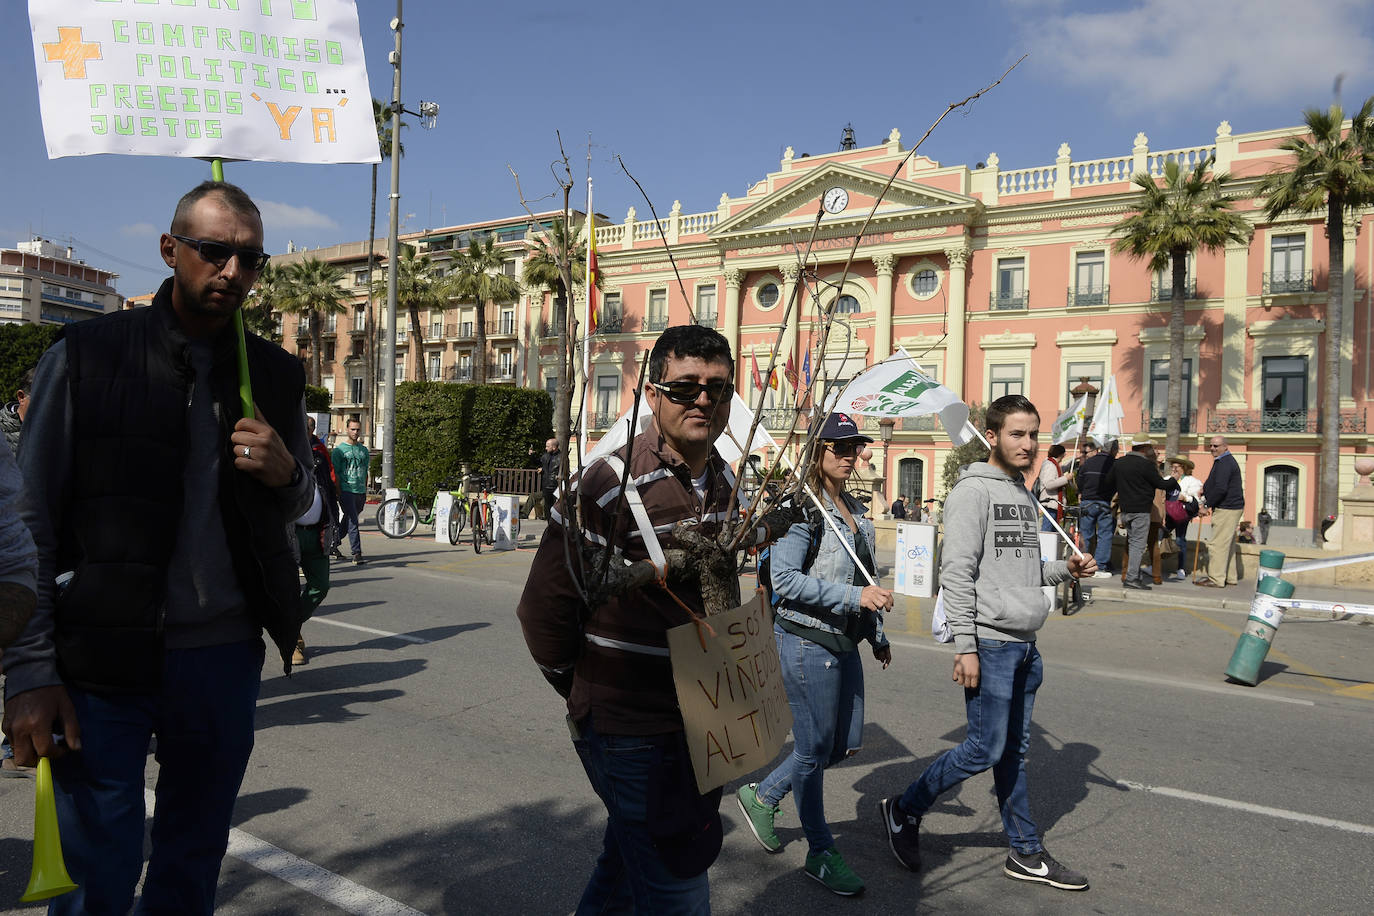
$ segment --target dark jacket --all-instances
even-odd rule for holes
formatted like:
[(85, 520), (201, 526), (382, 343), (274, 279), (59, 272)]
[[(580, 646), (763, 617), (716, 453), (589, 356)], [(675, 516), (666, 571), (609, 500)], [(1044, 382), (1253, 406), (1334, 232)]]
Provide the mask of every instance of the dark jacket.
[[(96, 692), (145, 692), (157, 687), (162, 667), (167, 574), (180, 521), (189, 406), (193, 376), (189, 360), (189, 343), (177, 326), (167, 280), (151, 306), (69, 326), (65, 342), (72, 412), (71, 473), (59, 528), (57, 569), (76, 573), (56, 600), (53, 636), (60, 673), (66, 683)], [(271, 635), (288, 670), (300, 627), (297, 575), (289, 535), (291, 518), (278, 494), (224, 460), (219, 463), (218, 502), (233, 571), (252, 618)], [(287, 430), (304, 424), (300, 411), (304, 380), (300, 364), (277, 346), (249, 334), (247, 348), (255, 403), (284, 440), (291, 441)], [(212, 396), (217, 407), (220, 442), (227, 455), (229, 435), (240, 414), (234, 337), (230, 330), (213, 341)]]
[(553, 452), (543, 451), (538, 458), (541, 473), (540, 480), (540, 486), (542, 491), (550, 492), (557, 489), (560, 469), (560, 457), (557, 451)]
[(1104, 486), (1106, 476), (1115, 462), (1114, 458), (1104, 452), (1100, 452), (1084, 460), (1076, 472), (1076, 480), (1080, 501), (1087, 500), (1110, 501), (1114, 491)]
[(1203, 497), (1209, 509), (1243, 509), (1245, 504), (1242, 477), (1238, 463), (1229, 451), (1214, 460), (1212, 467), (1203, 485)]
[(1161, 476), (1153, 461), (1143, 453), (1132, 451), (1115, 460), (1106, 477), (1104, 491), (1117, 494), (1120, 511), (1124, 513), (1147, 513), (1151, 511), (1157, 490), (1174, 491), (1180, 488), (1176, 480)]

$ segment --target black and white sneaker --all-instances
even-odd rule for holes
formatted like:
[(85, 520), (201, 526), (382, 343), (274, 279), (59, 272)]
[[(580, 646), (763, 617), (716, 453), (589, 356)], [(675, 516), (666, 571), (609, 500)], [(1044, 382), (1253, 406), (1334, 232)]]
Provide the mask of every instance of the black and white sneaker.
[(1046, 884), (1061, 889), (1073, 891), (1083, 891), (1089, 889), (1089, 883), (1085, 876), (1072, 871), (1056, 860), (1045, 850), (1032, 854), (1025, 854), (1011, 849), (1004, 865), (1004, 873), (1009, 877), (1024, 881)]
[(920, 817), (908, 815), (899, 808), (896, 798), (884, 798), (880, 803), (880, 811), (891, 851), (901, 864), (912, 871), (918, 871), (920, 867), (919, 836)]

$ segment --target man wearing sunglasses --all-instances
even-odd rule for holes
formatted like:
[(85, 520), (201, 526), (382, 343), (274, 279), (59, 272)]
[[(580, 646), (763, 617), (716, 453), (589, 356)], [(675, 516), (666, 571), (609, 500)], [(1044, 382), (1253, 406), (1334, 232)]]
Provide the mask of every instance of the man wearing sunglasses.
[(210, 913), (234, 803), (254, 741), (253, 721), (268, 631), (287, 671), (300, 631), (299, 588), (288, 525), (311, 505), (311, 453), (306, 434), (301, 365), (278, 346), (249, 334), (246, 344), (256, 416), (242, 417), (233, 319), (265, 263), (261, 217), (251, 199), (236, 186), (206, 182), (182, 197), (159, 251), (172, 272), (149, 306), (71, 325), (38, 364), (21, 465), (28, 489), (23, 515), (39, 550), (39, 603), (25, 631), (3, 656), (7, 677), (5, 715), (20, 766), (51, 756), (65, 862), (79, 889), (54, 900), (52, 913), (128, 912), (143, 864), (145, 762), (153, 734), (160, 765), (150, 854), (141, 907), (151, 912)]
[[(566, 559), (563, 504), (551, 507), (548, 524), (517, 611), (528, 647), (546, 678), (568, 702), (568, 725), (589, 781), (609, 812), (602, 850), (577, 912), (599, 912), (632, 908), (635, 912), (694, 913), (710, 911), (707, 871), (721, 847), (720, 788), (703, 796), (696, 789), (673, 682), (665, 632), (692, 619), (674, 597), (698, 615), (704, 614), (700, 584), (692, 571), (673, 571), (670, 594), (657, 583), (589, 607), (583, 606)], [(672, 548), (671, 527), (680, 520), (700, 519), (706, 536), (714, 535), (727, 514), (733, 477), (713, 446), (727, 424), (733, 392), (733, 365), (728, 342), (715, 330), (693, 324), (666, 329), (653, 348), (644, 398), (653, 418), (646, 430), (607, 459), (590, 465), (577, 484), (586, 546), (612, 544), (619, 555), (634, 562), (653, 556), (645, 536)], [(620, 493), (623, 465), (628, 464), (630, 488)], [(642, 513), (631, 505), (634, 498), (642, 502)]]

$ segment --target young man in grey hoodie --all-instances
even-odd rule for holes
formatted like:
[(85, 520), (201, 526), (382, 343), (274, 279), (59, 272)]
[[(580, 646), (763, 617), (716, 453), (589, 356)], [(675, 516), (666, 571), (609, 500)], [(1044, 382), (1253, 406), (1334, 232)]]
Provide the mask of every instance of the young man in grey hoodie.
[(1041, 586), (1091, 576), (1097, 567), (1091, 554), (1064, 561), (1042, 561), (1037, 536), (1039, 511), (1023, 480), (1036, 459), (1040, 418), (1033, 404), (1023, 396), (1011, 395), (993, 401), (986, 413), (989, 460), (969, 465), (947, 497), (941, 571), (945, 610), (957, 650), (951, 679), (964, 688), (968, 725), (965, 741), (941, 755), (899, 796), (882, 799), (880, 807), (891, 850), (902, 864), (913, 871), (920, 868), (918, 833), (921, 818), (941, 795), (975, 775), (992, 768), (997, 798), (1010, 848), (1003, 870), (1008, 877), (1069, 890), (1087, 890), (1088, 880), (1050, 857), (1030, 816), (1025, 762), (1034, 697), (1042, 681), (1042, 663), (1034, 641), (1051, 608)]

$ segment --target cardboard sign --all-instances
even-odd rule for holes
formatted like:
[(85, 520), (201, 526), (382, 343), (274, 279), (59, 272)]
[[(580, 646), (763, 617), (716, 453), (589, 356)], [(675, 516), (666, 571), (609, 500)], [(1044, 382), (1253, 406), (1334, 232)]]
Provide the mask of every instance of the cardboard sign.
[(381, 161), (356, 10), (353, 0), (172, 0), (162, 3), (127, 0), (29, 0), (29, 13), (44, 131), (49, 158), (103, 153), (319, 163)]
[(698, 789), (702, 794), (773, 762), (793, 723), (772, 628), (772, 616), (760, 589), (752, 602), (708, 619), (715, 636), (703, 629), (704, 649), (694, 622), (671, 629), (667, 634), (677, 695)]

